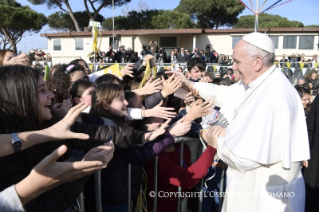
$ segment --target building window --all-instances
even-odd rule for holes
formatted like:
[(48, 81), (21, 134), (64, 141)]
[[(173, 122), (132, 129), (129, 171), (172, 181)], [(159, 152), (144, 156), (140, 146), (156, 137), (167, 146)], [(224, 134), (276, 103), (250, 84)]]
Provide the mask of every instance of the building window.
[(55, 39), (57, 40), (53, 40), (53, 50), (56, 51), (60, 51), (61, 49), (61, 39)]
[(273, 42), (275, 46), (275, 49), (278, 49), (278, 36), (270, 36), (270, 37)]
[(75, 38), (75, 50), (83, 50), (84, 49), (83, 46), (83, 38)]
[(299, 49), (313, 49), (314, 47), (314, 36), (299, 36)]
[(283, 47), (283, 49), (296, 49), (297, 37), (298, 36), (284, 36)]
[(166, 48), (169, 47), (177, 47), (177, 37), (160, 37), (160, 46), (165, 48), (166, 46)]
[(242, 37), (232, 37), (232, 48), (233, 50), (235, 46), (239, 41)]

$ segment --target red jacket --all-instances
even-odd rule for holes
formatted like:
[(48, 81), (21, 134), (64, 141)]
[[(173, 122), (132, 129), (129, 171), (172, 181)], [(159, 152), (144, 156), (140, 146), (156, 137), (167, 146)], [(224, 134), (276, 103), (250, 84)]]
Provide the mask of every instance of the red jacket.
[[(191, 158), (190, 151), (186, 143), (184, 146), (184, 154), (183, 156), (185, 164), (182, 168), (179, 164), (179, 157), (180, 143), (174, 144), (176, 148), (173, 152), (163, 152), (158, 155), (158, 177), (157, 210), (159, 212), (176, 212), (177, 208), (177, 196), (163, 197), (165, 191), (165, 196), (169, 194), (166, 192), (177, 192), (177, 187), (180, 186), (182, 187), (182, 192), (187, 192), (197, 185), (198, 182), (207, 174), (208, 168), (212, 165), (216, 151), (217, 150), (209, 145), (207, 148), (198, 160), (192, 165), (190, 159)], [(148, 211), (153, 211), (153, 198), (150, 197), (150, 192), (154, 190), (154, 160), (147, 164), (145, 168), (147, 173), (148, 179), (148, 190), (146, 194), (147, 200)], [(162, 195), (162, 198), (158, 197)], [(186, 164), (186, 168), (184, 167)]]

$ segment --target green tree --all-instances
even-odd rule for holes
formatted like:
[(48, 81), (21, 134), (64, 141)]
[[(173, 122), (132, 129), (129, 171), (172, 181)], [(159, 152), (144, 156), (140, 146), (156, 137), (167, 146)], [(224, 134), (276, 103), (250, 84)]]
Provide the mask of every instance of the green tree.
[(304, 28), (319, 28), (319, 25), (306, 25), (308, 26), (304, 26)]
[[(78, 23), (74, 15), (68, 0), (28, 0), (31, 4), (35, 5), (39, 5), (46, 4), (48, 8), (49, 9), (60, 8), (60, 10), (64, 12), (70, 16), (73, 22), (77, 32), (79, 32), (81, 31), (79, 27)], [(64, 7), (65, 5), (66, 9)]]
[(16, 45), (22, 38), (25, 33), (38, 33), (47, 22), (47, 18), (42, 14), (32, 10), (27, 6), (23, 6), (13, 0), (2, 0), (0, 3), (0, 27), (6, 39), (11, 45), (14, 52), (17, 53), (17, 49)]
[[(63, 31), (65, 32), (70, 31), (74, 31), (75, 27), (73, 22), (71, 18), (68, 14), (61, 12), (57, 12), (48, 16), (48, 23), (50, 27), (59, 31)], [(79, 28), (81, 31), (85, 31), (85, 29), (88, 25), (88, 20), (90, 19), (86, 11), (83, 11), (79, 12), (75, 12), (74, 15), (78, 23)], [(95, 21), (103, 22), (105, 18), (101, 15), (99, 13), (96, 17)]]
[[(90, 20), (94, 20), (97, 21), (97, 19), (96, 19), (101, 9), (108, 7), (111, 8), (112, 6), (112, 0), (84, 0), (84, 2), (85, 8), (87, 13), (90, 18)], [(114, 7), (118, 7), (128, 3), (132, 1), (130, 0), (114, 0)], [(90, 12), (90, 10), (88, 6), (88, 2), (89, 3), (93, 11), (94, 12)]]
[[(143, 10), (139, 12), (135, 11), (133, 11), (129, 12), (127, 16), (118, 16), (114, 18), (114, 27), (116, 30), (125, 29), (153, 29), (155, 28), (152, 23), (152, 17), (158, 15), (160, 11), (156, 10), (151, 10), (143, 11)], [(113, 28), (112, 22), (112, 18), (107, 18), (103, 23), (103, 28), (107, 29), (108, 30), (112, 30)]]
[(166, 10), (161, 10), (158, 15), (152, 17), (152, 25), (157, 29), (179, 29), (194, 28), (194, 26), (190, 17), (190, 16), (184, 13), (180, 13), (176, 11)]
[(243, 11), (245, 7), (241, 3), (236, 0), (200, 0), (202, 1), (194, 0), (180, 0), (179, 5), (175, 9), (175, 11), (188, 14), (194, 22), (196, 21), (199, 26), (207, 29), (211, 28), (215, 28), (217, 29), (222, 26), (231, 26), (238, 21), (237, 16)]
[[(263, 13), (259, 15), (258, 20), (258, 27), (261, 28), (295, 28), (304, 27), (303, 23), (296, 21), (291, 21), (286, 18), (282, 17), (278, 15), (274, 15), (265, 13)], [(234, 26), (234, 28), (254, 28), (255, 16), (253, 15), (249, 15), (245, 16), (241, 16), (238, 21)]]

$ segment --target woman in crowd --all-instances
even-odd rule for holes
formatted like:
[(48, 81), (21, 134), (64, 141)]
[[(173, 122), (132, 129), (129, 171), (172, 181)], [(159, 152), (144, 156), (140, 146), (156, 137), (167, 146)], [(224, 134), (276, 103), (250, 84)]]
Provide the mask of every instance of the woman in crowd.
[(317, 72), (315, 71), (310, 71), (305, 78), (308, 81), (310, 90), (313, 97), (315, 97), (318, 93), (319, 84), (319, 80), (317, 76)]
[[(0, 211), (12, 212), (17, 211), (24, 211), (23, 205), (27, 204), (30, 200), (51, 189), (65, 182), (73, 181), (86, 175), (106, 167), (99, 161), (65, 162), (56, 162), (67, 150), (66, 146), (63, 145), (57, 149), (35, 166), (27, 177), (15, 185), (11, 186), (0, 193)], [(48, 128), (43, 130), (17, 133), (18, 138), (22, 141), (21, 150), (23, 150), (38, 144), (49, 141), (73, 138), (84, 139), (88, 139), (88, 135), (80, 133), (74, 133), (70, 132), (70, 127), (85, 107), (82, 103), (70, 110), (63, 120)], [(0, 134), (0, 158), (14, 153), (12, 146), (12, 134)], [(110, 152), (109, 156), (112, 157), (113, 150), (106, 149), (105, 153)], [(107, 148), (113, 148), (111, 145)], [(97, 151), (94, 148), (93, 151)]]
[[(46, 125), (52, 125), (47, 122), (53, 117), (50, 110), (51, 101), (54, 95), (47, 89), (41, 72), (26, 66), (17, 66), (8, 66), (0, 68), (0, 109), (0, 133), (12, 133), (16, 132), (38, 130)], [(126, 148), (130, 147), (131, 143), (142, 143), (142, 140), (149, 141), (153, 140), (159, 135), (159, 131), (151, 133), (145, 133), (137, 132), (129, 128), (115, 128), (104, 126), (87, 125), (75, 122), (70, 129), (75, 132), (82, 132), (89, 135), (88, 141), (81, 141), (76, 139), (66, 140), (59, 142), (49, 142), (34, 146), (25, 150), (0, 158), (0, 191), (19, 182), (29, 174), (32, 168), (59, 146), (63, 144), (67, 145), (68, 152), (60, 159), (64, 160), (69, 157), (71, 148), (89, 151), (83, 160), (90, 161), (99, 160), (106, 164), (110, 158), (105, 154), (99, 154), (105, 147), (104, 143), (109, 141), (109, 137), (113, 136), (115, 146), (122, 148)], [(46, 192), (29, 202), (25, 207), (28, 211), (62, 211), (66, 210), (77, 196), (82, 192), (84, 184), (87, 178), (86, 178), (63, 184), (53, 189)], [(93, 152), (88, 150), (92, 148), (102, 144), (103, 148)]]
[(303, 106), (303, 107), (305, 111), (305, 115), (306, 117), (309, 113), (311, 105), (310, 106), (311, 100), (311, 95), (309, 90), (301, 86), (296, 86), (296, 89), (301, 99)]

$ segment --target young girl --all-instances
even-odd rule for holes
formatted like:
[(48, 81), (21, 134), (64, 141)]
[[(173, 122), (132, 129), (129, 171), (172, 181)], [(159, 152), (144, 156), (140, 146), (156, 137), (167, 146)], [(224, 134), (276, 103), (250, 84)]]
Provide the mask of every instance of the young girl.
[[(102, 199), (103, 211), (107, 211), (112, 209), (116, 211), (127, 211), (127, 169), (127, 164), (132, 163), (132, 183), (131, 198), (136, 201), (139, 190), (139, 186), (142, 180), (142, 166), (152, 159), (175, 141), (172, 136), (179, 136), (185, 134), (190, 128), (190, 122), (185, 122), (183, 123), (179, 123), (163, 135), (151, 143), (144, 144), (143, 146), (132, 146), (132, 148), (127, 150), (117, 150), (111, 163), (109, 163), (107, 168), (101, 172), (102, 186)], [(98, 116), (103, 119), (105, 125), (114, 126), (127, 126), (125, 120), (128, 115), (127, 108), (128, 104), (125, 98), (122, 86), (115, 84), (102, 84), (97, 87), (92, 96), (92, 107), (90, 113), (92, 115)], [(94, 211), (94, 191), (93, 180), (90, 180), (86, 186), (87, 192), (86, 198), (89, 199), (90, 210)], [(159, 129), (163, 129), (167, 126), (168, 122), (167, 122)]]
[[(39, 130), (42, 126), (52, 118), (50, 107), (53, 94), (48, 90), (43, 78), (42, 73), (30, 67), (17, 65), (0, 67), (0, 133), (10, 133)], [(59, 146), (63, 144), (67, 145), (68, 151), (61, 159), (63, 161), (69, 157), (71, 148), (89, 151), (91, 148), (105, 144), (112, 135), (115, 146), (124, 148), (128, 148), (135, 143), (142, 143), (143, 140), (153, 140), (158, 136), (160, 131), (149, 134), (137, 132), (129, 128), (113, 128), (106, 126), (87, 125), (76, 122), (70, 129), (74, 132), (81, 132), (89, 135), (89, 139), (84, 141), (76, 139), (65, 140), (60, 142), (49, 142), (37, 145), (4, 157), (0, 158), (0, 191), (20, 181), (28, 175), (34, 166)], [(35, 198), (25, 205), (26, 211), (65, 211), (75, 199), (82, 192), (84, 184), (87, 178), (82, 178), (78, 180), (63, 184)], [(98, 160), (107, 163), (109, 159), (106, 154), (97, 154), (99, 152), (87, 154), (84, 159), (86, 161)]]
[(63, 65), (59, 67), (58, 67), (53, 76), (53, 86), (54, 86), (56, 90), (54, 100), (56, 103), (60, 103), (64, 101), (63, 100), (67, 98), (69, 93), (69, 90), (73, 83), (78, 80), (88, 80), (87, 75), (86, 77), (85, 69), (81, 66), (77, 65), (73, 65), (65, 66), (67, 65)]
[(91, 107), (91, 103), (92, 93), (94, 92), (95, 88), (93, 83), (89, 81), (85, 80), (79, 80), (75, 82), (70, 89), (69, 93), (72, 97), (73, 106), (74, 106), (82, 102), (83, 102), (88, 105), (90, 105), (82, 112), (86, 113), (89, 113)]

